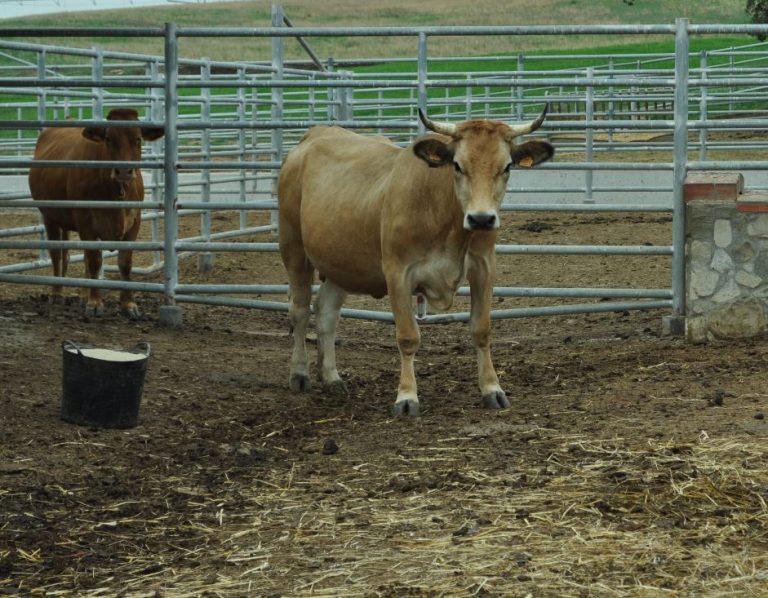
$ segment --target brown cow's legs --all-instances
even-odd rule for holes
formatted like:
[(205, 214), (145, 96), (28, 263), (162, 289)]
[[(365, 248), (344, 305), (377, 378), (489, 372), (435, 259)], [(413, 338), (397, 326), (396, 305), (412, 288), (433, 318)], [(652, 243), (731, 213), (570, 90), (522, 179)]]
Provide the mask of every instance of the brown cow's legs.
[(324, 386), (332, 392), (347, 393), (346, 388), (338, 373), (336, 364), (335, 343), (336, 330), (340, 315), (340, 311), (346, 296), (345, 291), (330, 281), (326, 279), (321, 286), (316, 301), (316, 320), (318, 355), (318, 375)]
[(483, 407), (491, 409), (500, 409), (509, 407), (510, 403), (501, 387), (491, 358), (490, 345), (491, 330), (490, 321), (490, 304), (492, 293), (492, 286), (495, 275), (495, 256), (490, 247), (486, 252), (478, 254), (469, 253), (468, 258), (468, 267), (467, 276), (470, 284), (471, 298), (470, 329), (476, 351), (478, 366), (478, 378), (481, 394)]
[[(130, 319), (136, 319), (141, 315), (137, 305), (134, 300), (134, 292), (128, 288), (120, 291), (120, 310), (122, 314)], [(132, 262), (133, 252), (130, 250), (119, 250), (118, 255), (118, 265), (121, 281), (130, 281), (130, 276), (132, 268)]]
[[(94, 280), (98, 279), (101, 271), (102, 263), (102, 250), (84, 250), (85, 257), (86, 277)], [(86, 316), (91, 317), (103, 315), (104, 309), (100, 289), (95, 287), (91, 287), (87, 289), (87, 299), (85, 311)]]
[[(58, 278), (66, 276), (68, 257), (67, 250), (57, 249), (49, 249), (49, 254), (52, 264), (52, 268), (54, 277)], [(68, 237), (68, 233), (57, 226), (46, 222), (45, 225), (47, 240), (54, 241), (66, 240)], [(50, 303), (64, 303), (63, 288), (61, 285), (52, 285), (49, 299)]]
[(397, 276), (388, 280), (388, 288), (391, 306), (395, 321), (397, 341), (401, 358), (401, 371), (397, 397), (392, 411), (395, 416), (404, 415), (419, 416), (420, 411), (414, 365), (415, 356), (420, 344), (420, 332), (412, 311), (411, 298), (411, 289)]

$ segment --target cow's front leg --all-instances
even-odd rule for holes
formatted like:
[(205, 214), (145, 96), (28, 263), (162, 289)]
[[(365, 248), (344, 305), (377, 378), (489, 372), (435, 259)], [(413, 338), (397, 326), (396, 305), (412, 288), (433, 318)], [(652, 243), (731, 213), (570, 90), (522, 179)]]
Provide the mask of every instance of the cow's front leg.
[[(134, 292), (128, 288), (120, 291), (120, 312), (129, 319), (134, 320), (140, 317), (140, 311), (134, 299)], [(119, 250), (118, 255), (118, 264), (121, 280), (129, 282), (132, 269), (133, 253), (131, 250)], [(122, 241), (135, 241), (138, 236), (141, 223), (140, 214), (135, 218), (134, 223), (127, 233), (123, 237)]]
[(316, 321), (318, 356), (318, 375), (324, 387), (333, 393), (347, 394), (347, 390), (338, 373), (336, 364), (335, 343), (336, 331), (340, 315), (340, 311), (346, 296), (346, 292), (338, 286), (326, 279), (321, 286), (316, 301)]
[[(88, 317), (101, 316), (104, 312), (103, 302), (101, 296), (101, 290), (96, 287), (89, 287), (85, 292), (87, 296), (85, 315)], [(102, 250), (84, 250), (85, 257), (86, 277), (93, 280), (98, 280), (101, 272), (102, 264)]]
[(501, 387), (492, 361), (490, 347), (491, 343), (490, 308), (495, 272), (495, 258), (494, 243), (486, 243), (483, 251), (476, 253), (470, 251), (467, 260), (467, 275), (470, 285), (471, 297), (470, 327), (477, 358), (478, 368), (478, 379), (482, 400), (482, 407), (490, 409), (501, 409), (510, 407), (510, 403)]
[(420, 410), (414, 366), (415, 356), (420, 344), (420, 332), (412, 311), (411, 300), (411, 289), (401, 280), (388, 280), (388, 288), (392, 311), (394, 316), (396, 329), (396, 337), (401, 359), (401, 371), (397, 397), (393, 409), (393, 416), (409, 415), (414, 416), (420, 416)]
[[(140, 318), (140, 312), (137, 305), (134, 300), (134, 295), (132, 290), (128, 289), (123, 289), (120, 293), (120, 310), (122, 314), (132, 320)], [(133, 252), (130, 250), (119, 250), (118, 255), (118, 264), (121, 280), (126, 281), (130, 281), (130, 276), (132, 268), (132, 262)]]

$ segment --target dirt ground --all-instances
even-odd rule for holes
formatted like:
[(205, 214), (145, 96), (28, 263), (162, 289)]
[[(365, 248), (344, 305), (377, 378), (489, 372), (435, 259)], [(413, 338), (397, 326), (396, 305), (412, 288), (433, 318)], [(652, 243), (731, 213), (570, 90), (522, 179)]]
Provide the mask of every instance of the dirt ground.
[[(662, 310), (495, 321), (494, 360), (513, 408), (494, 412), (480, 409), (474, 356), (466, 324), (425, 325), (417, 364), (422, 418), (391, 419), (399, 362), (392, 325), (355, 320), (340, 322), (338, 359), (350, 396), (290, 393), (287, 386), (290, 339), (284, 313), (184, 304), (181, 330), (158, 326), (159, 296), (139, 294), (143, 317), (133, 323), (116, 314), (116, 297), (110, 294), (105, 317), (87, 320), (78, 305), (48, 305), (45, 287), (0, 285), (0, 594), (28, 596), (427, 596), (452, 595), (559, 596), (760, 596), (768, 583), (767, 345), (764, 340), (688, 345), (682, 338), (661, 336)], [(61, 421), (62, 342), (67, 339), (107, 347), (129, 347), (146, 340), (152, 349), (138, 426), (124, 431), (78, 426)], [(669, 258), (501, 256), (498, 283), (519, 286), (669, 287)], [(506, 214), (503, 240), (518, 243), (670, 244), (671, 222), (667, 215)], [(218, 254), (214, 272), (198, 275), (192, 258), (183, 262), (182, 281), (285, 282), (278, 254)], [(0, 213), (4, 228), (30, 220), (27, 216)], [(542, 300), (498, 300), (500, 307), (547, 304)], [(35, 258), (32, 252), (5, 252), (3, 262)], [(351, 306), (370, 306), (371, 300), (354, 299)], [(159, 273), (136, 279), (161, 281)]]

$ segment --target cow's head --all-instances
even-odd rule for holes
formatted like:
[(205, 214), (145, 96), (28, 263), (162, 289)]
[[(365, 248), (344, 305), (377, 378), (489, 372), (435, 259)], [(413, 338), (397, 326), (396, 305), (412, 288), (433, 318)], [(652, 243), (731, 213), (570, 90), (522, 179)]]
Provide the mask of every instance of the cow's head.
[[(104, 151), (104, 159), (111, 161), (141, 161), (141, 150), (142, 140), (153, 141), (164, 135), (164, 128), (160, 127), (146, 128), (132, 127), (128, 128), (118, 127), (89, 126), (82, 131), (82, 136), (91, 141), (102, 144)], [(125, 108), (119, 108), (110, 110), (106, 120), (117, 121), (138, 121), (138, 114), (136, 110)], [(112, 168), (110, 177), (123, 187), (132, 181), (135, 175), (135, 168)]]
[(543, 123), (547, 110), (546, 106), (540, 116), (527, 124), (511, 125), (500, 122), (484, 120), (474, 120), (456, 124), (434, 122), (419, 109), (420, 119), (428, 129), (451, 138), (446, 140), (431, 137), (420, 140), (414, 146), (414, 153), (431, 167), (451, 166), (454, 170), (454, 188), (464, 214), (463, 226), (467, 230), (492, 230), (499, 227), (498, 209), (504, 197), (510, 172), (515, 167), (529, 168), (550, 159), (554, 154), (554, 147), (546, 141), (530, 140), (518, 145), (514, 143), (514, 138), (536, 131)]

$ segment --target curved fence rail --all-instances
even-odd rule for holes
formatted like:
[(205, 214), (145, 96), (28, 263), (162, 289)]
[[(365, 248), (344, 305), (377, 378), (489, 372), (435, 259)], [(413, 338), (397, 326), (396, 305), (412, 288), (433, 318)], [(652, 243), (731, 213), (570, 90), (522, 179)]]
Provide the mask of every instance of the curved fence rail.
[[(159, 28), (0, 30), (0, 170), (8, 184), (0, 194), (0, 210), (34, 210), (24, 178), (39, 128), (100, 123), (106, 107), (131, 106), (143, 113), (144, 126), (166, 126), (166, 138), (151, 145), (138, 167), (144, 169), (148, 198), (142, 205), (152, 238), (129, 245), (153, 257), (139, 272), (164, 271), (164, 283), (128, 283), (70, 278), (63, 285), (128, 288), (164, 294), (167, 318), (176, 319), (181, 302), (286, 310), (285, 302), (248, 299), (241, 295), (286, 294), (286, 284), (184, 284), (179, 278), (179, 258), (196, 254), (200, 270), (213, 268), (213, 253), (225, 251), (276, 252), (276, 178), (282, 157), (311, 125), (335, 123), (369, 134), (385, 134), (402, 145), (424, 130), (415, 113), (421, 107), (434, 118), (457, 121), (477, 117), (512, 121), (530, 118), (547, 102), (552, 108), (542, 134), (554, 140), (560, 160), (514, 179), (503, 208), (509, 211), (607, 211), (672, 212), (673, 218), (670, 246), (498, 246), (498, 254), (597, 255), (669, 255), (672, 274), (669, 287), (661, 289), (496, 288), (496, 296), (624, 299), (617, 301), (495, 311), (494, 318), (621, 310), (670, 308), (674, 315), (684, 315), (684, 219), (682, 184), (689, 169), (745, 170), (750, 189), (768, 190), (764, 161), (749, 159), (751, 152), (767, 149), (768, 138), (755, 140), (751, 134), (766, 129), (768, 113), (765, 103), (768, 44), (756, 44), (691, 55), (688, 41), (691, 34), (768, 32), (768, 26), (693, 25), (683, 18), (671, 25), (624, 26), (353, 28), (289, 28), (280, 7), (274, 7), (272, 28), (183, 28), (171, 23)], [(458, 59), (429, 56), (430, 37), (462, 35), (580, 35), (667, 35), (675, 37), (675, 53), (614, 56), (576, 54), (560, 59), (557, 68), (547, 68), (552, 56), (512, 56), (490, 59)], [(284, 60), (283, 40), (298, 36), (302, 38), (345, 36), (406, 36), (414, 38), (415, 58), (404, 60), (371, 59), (355, 61), (354, 66), (313, 60), (309, 66)], [(177, 46), (181, 37), (271, 37), (274, 50), (269, 64), (180, 59)], [(40, 250), (39, 258), (0, 266), (0, 282), (51, 285), (53, 277), (21, 273), (49, 265), (44, 249), (58, 245), (44, 241), (40, 224), (0, 230), (0, 250)], [(163, 57), (14, 42), (12, 38), (33, 36), (163, 37)], [(214, 231), (213, 220), (220, 211), (236, 211), (237, 227)], [(121, 244), (72, 241), (69, 249), (100, 248), (114, 254)], [(344, 309), (345, 316), (391, 320), (391, 313)], [(199, 218), (199, 234), (183, 237), (178, 222)], [(441, 322), (468, 318), (466, 313), (425, 316), (425, 321)], [(725, 132), (750, 132), (750, 140), (725, 139)], [(629, 159), (613, 163), (602, 158), (622, 151)], [(104, 207), (98, 202), (78, 201), (72, 207)], [(654, 154), (654, 160), (631, 160), (641, 152)], [(14, 240), (36, 234), (37, 240)]]

